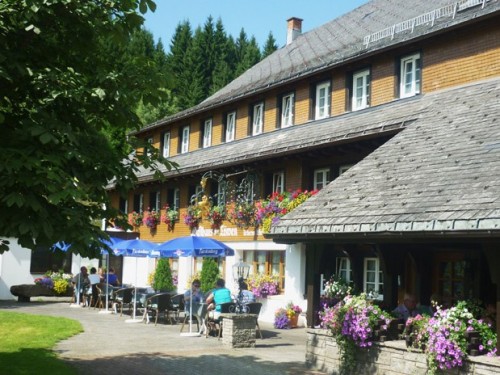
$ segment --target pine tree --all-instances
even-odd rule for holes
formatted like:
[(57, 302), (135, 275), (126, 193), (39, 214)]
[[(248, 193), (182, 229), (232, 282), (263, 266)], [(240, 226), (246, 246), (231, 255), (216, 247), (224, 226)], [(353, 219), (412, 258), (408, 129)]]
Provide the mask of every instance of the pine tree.
[(220, 274), (216, 259), (214, 258), (203, 258), (202, 269), (200, 276), (201, 285), (201, 289), (205, 294), (215, 288), (217, 279), (220, 279)]
[(154, 279), (152, 286), (156, 291), (170, 291), (175, 289), (172, 279), (172, 276), (170, 266), (168, 259), (164, 258), (160, 258), (158, 261), (155, 272)]
[(260, 61), (261, 57), (259, 48), (255, 38), (256, 37), (252, 37), (245, 47), (243, 51), (243, 55), (242, 59), (238, 65), (236, 72), (236, 76), (240, 75)]
[(266, 41), (262, 54), (262, 59), (266, 58), (268, 56), (278, 49), (278, 47), (276, 43), (276, 40), (273, 35), (272, 32), (270, 32)]

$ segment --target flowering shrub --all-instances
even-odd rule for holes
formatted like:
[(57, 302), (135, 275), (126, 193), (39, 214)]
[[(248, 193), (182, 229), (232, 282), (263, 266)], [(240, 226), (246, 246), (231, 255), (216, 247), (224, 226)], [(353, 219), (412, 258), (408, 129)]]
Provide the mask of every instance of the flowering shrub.
[(428, 361), (429, 373), (434, 374), (439, 369), (443, 370), (452, 368), (461, 367), (466, 356), (468, 347), (467, 336), (470, 332), (478, 332), (481, 343), (479, 347), (480, 352), (487, 353), (490, 357), (496, 354), (496, 336), (487, 324), (480, 320), (476, 319), (470, 311), (467, 302), (461, 300), (457, 305), (449, 309), (442, 309), (438, 306), (436, 313), (430, 320), (427, 328), (428, 340), (426, 352)]
[(406, 322), (403, 334), (407, 342), (407, 346), (410, 346), (414, 348), (425, 349), (428, 341), (429, 336), (427, 330), (427, 326), (431, 317), (419, 314), (414, 317), (409, 317)]
[(299, 189), (292, 192), (274, 193), (265, 200), (256, 203), (256, 211), (255, 216), (256, 220), (256, 224), (261, 226), (264, 233), (268, 233), (272, 225), (279, 222), (280, 218), (307, 200), (310, 196), (314, 195), (317, 191), (307, 192), (309, 191), (302, 191)]
[(140, 213), (133, 211), (130, 216), (129, 219), (129, 224), (134, 227), (138, 227), (142, 225), (143, 221), (143, 216), (142, 212)]
[(264, 274), (253, 274), (248, 277), (246, 281), (249, 289), (256, 297), (260, 297), (265, 298), (270, 295), (274, 295), (278, 294), (278, 277)]
[(352, 283), (348, 283), (342, 278), (335, 275), (332, 275), (329, 280), (325, 281), (324, 286), (324, 295), (328, 298), (339, 301), (344, 299), (347, 296), (352, 294), (354, 288)]
[(274, 323), (274, 327), (278, 329), (287, 329), (291, 328), (290, 325), (290, 319), (287, 312), (287, 309), (283, 308), (279, 308), (275, 313)]
[(300, 314), (302, 311), (301, 307), (297, 305), (294, 305), (293, 302), (289, 302), (286, 306), (287, 316), (290, 318)]
[(201, 210), (198, 206), (194, 205), (190, 205), (187, 209), (187, 212), (184, 216), (184, 223), (189, 226), (190, 230), (197, 229), (198, 229), (201, 219)]
[(220, 206), (211, 206), (207, 213), (207, 219), (211, 224), (211, 229), (218, 230), (221, 226), (225, 217), (225, 215), (224, 208)]
[(324, 328), (330, 329), (335, 338), (340, 350), (342, 364), (343, 368), (341, 372), (350, 372), (354, 369), (355, 363), (356, 348), (364, 348), (371, 347), (374, 339), (374, 330), (382, 321), (381, 329), (386, 330), (390, 321), (389, 317), (390, 315), (371, 303), (364, 294), (357, 296), (347, 296), (340, 302), (333, 307), (327, 307), (319, 313), (321, 324)]
[(155, 210), (150, 210), (148, 209), (149, 212), (145, 215), (144, 214), (143, 223), (145, 225), (151, 229), (156, 229), (157, 226), (160, 222), (160, 213)]
[(42, 285), (50, 289), (54, 290), (54, 292), (58, 294), (62, 294), (66, 293), (69, 286), (72, 278), (72, 274), (66, 274), (61, 271), (57, 272), (47, 271), (43, 277), (35, 279), (35, 284)]
[(174, 209), (170, 209), (169, 205), (165, 205), (164, 207), (164, 211), (165, 211), (161, 216), (161, 222), (167, 224), (167, 228), (169, 232), (173, 231), (175, 223), (178, 219), (179, 215), (178, 211)]

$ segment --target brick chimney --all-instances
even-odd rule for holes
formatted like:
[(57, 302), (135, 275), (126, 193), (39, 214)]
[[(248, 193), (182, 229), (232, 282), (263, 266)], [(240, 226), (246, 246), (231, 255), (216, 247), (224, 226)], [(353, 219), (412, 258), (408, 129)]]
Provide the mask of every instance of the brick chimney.
[(302, 32), (302, 21), (304, 20), (296, 17), (292, 17), (287, 20), (287, 45), (294, 41)]

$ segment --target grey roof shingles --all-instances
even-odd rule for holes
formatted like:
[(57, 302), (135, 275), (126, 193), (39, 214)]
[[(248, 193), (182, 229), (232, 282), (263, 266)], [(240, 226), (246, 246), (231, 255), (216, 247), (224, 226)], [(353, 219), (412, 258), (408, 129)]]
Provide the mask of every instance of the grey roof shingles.
[(347, 235), (356, 233), (375, 234), (463, 231), (467, 232), (490, 231), (500, 232), (500, 78), (422, 96), (417, 119), (363, 160), (282, 219), (272, 230), (270, 237), (284, 239), (288, 238), (330, 234)]
[(442, 17), (430, 22), (414, 27), (412, 31), (405, 31), (390, 37), (381, 39), (366, 46), (363, 40), (366, 36), (405, 21), (435, 10), (464, 1), (440, 0), (421, 0), (417, 1), (399, 0), (372, 0), (350, 12), (323, 25), (301, 35), (292, 43), (278, 50), (254, 66), (203, 102), (195, 106), (147, 126), (141, 131), (146, 131), (240, 99), (298, 79), (356, 58), (366, 56), (379, 50), (423, 36), (500, 10), (500, 2), (489, 0), (483, 9), (479, 4), (460, 12), (455, 13), (455, 17), (449, 16)]

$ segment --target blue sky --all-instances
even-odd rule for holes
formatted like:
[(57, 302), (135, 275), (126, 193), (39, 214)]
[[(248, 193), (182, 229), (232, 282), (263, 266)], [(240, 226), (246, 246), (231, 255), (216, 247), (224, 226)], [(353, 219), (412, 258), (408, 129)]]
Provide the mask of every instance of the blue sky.
[(236, 39), (243, 27), (248, 37), (255, 35), (258, 45), (262, 48), (271, 30), (280, 48), (286, 43), (286, 31), (287, 25), (286, 20), (291, 17), (303, 18), (302, 31), (305, 32), (317, 27), (369, 1), (367, 0), (217, 0), (178, 0), (174, 1), (156, 0), (157, 8), (155, 12), (146, 14), (145, 28), (153, 33), (156, 41), (161, 38), (166, 51), (169, 52), (171, 39), (177, 25), (185, 20), (189, 20), (193, 30), (198, 26), (203, 26), (210, 14), (214, 18), (214, 22), (220, 17), (227, 33)]

